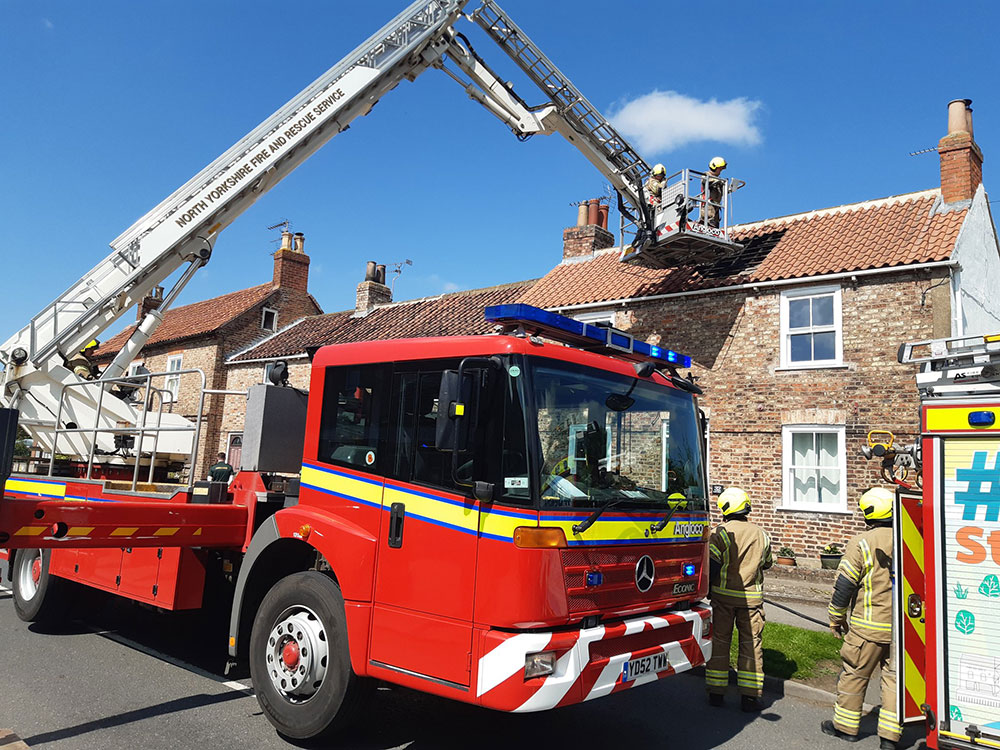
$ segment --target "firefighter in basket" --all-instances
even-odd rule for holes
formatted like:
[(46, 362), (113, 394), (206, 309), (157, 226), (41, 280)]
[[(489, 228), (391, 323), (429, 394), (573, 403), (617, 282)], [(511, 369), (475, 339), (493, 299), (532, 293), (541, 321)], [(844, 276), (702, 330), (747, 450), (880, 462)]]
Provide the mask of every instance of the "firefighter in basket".
[(662, 193), (663, 189), (666, 185), (666, 171), (664, 165), (659, 163), (654, 166), (651, 174), (645, 184), (645, 188), (647, 195), (647, 201), (650, 206), (655, 208), (660, 205), (662, 198)]
[(763, 669), (762, 636), (764, 617), (762, 587), (764, 571), (773, 565), (770, 540), (765, 532), (747, 518), (751, 510), (750, 499), (744, 490), (730, 486), (718, 496), (717, 504), (723, 515), (723, 522), (714, 529), (709, 540), (710, 568), (710, 593), (713, 609), (712, 656), (706, 666), (706, 686), (711, 706), (722, 706), (729, 681), (730, 647), (734, 625), (738, 633), (739, 648), (737, 674), (742, 710), (748, 712), (759, 711), (764, 678)]
[(881, 707), (879, 711), (878, 730), (881, 750), (894, 750), (901, 735), (901, 725), (895, 713), (896, 697), (896, 676), (892, 653), (892, 564), (893, 544), (892, 521), (894, 492), (877, 486), (864, 493), (859, 501), (868, 529), (849, 540), (838, 569), (839, 573), (828, 610), (831, 631), (844, 639), (841, 654), (843, 667), (839, 679), (833, 720), (822, 721), (821, 729), (825, 733), (853, 743), (860, 739), (858, 733), (865, 692), (876, 667), (881, 666)]

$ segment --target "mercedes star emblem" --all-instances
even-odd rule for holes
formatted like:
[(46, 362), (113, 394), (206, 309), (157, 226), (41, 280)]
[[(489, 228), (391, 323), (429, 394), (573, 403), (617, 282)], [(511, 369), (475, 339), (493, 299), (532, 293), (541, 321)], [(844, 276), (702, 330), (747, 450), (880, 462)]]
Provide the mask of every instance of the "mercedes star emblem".
[(652, 559), (649, 555), (645, 555), (638, 560), (635, 569), (635, 583), (639, 591), (645, 593), (652, 587), (655, 577), (655, 566)]

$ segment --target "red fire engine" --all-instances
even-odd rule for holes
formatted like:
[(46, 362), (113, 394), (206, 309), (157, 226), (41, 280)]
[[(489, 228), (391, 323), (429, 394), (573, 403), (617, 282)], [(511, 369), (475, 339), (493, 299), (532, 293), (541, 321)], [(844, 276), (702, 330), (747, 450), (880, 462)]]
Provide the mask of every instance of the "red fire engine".
[(871, 433), (865, 456), (881, 458), (885, 478), (897, 483), (894, 553), (895, 585), (894, 624), (898, 678), (897, 715), (905, 722), (926, 722), (928, 748), (943, 749), (1000, 748), (1000, 590), (1000, 336), (976, 336), (908, 343), (899, 348), (899, 362), (921, 365), (916, 378), (921, 401), (919, 442), (897, 447), (890, 432)]
[[(229, 577), (233, 593), (229, 646), (231, 656), (247, 655), (259, 703), (281, 733), (302, 739), (335, 729), (350, 715), (369, 677), (496, 709), (532, 712), (600, 697), (703, 664), (710, 650), (710, 609), (699, 601), (707, 592), (707, 510), (702, 426), (693, 385), (670, 371), (686, 358), (625, 335), (518, 304), (486, 310), (507, 333), (487, 336), (363, 343), (324, 347), (314, 355), (309, 396), (286, 386), (262, 385), (250, 389), (243, 466), (257, 464), (258, 471), (241, 471), (230, 487), (211, 485), (162, 497), (108, 490), (105, 482), (26, 475), (10, 476), (0, 508), (0, 543), (19, 548), (11, 566), (17, 614), (28, 620), (57, 615), (68, 580), (82, 583), (170, 610), (201, 607), (207, 578)], [(304, 436), (296, 466), (281, 465), (297, 435)]]

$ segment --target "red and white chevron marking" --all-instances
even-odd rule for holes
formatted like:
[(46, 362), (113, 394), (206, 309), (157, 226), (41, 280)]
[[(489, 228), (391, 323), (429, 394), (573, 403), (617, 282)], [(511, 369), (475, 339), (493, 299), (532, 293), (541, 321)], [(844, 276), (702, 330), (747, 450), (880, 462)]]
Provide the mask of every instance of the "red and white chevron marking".
[[(491, 631), (484, 635), (486, 651), (478, 663), (477, 697), (483, 706), (501, 710), (523, 712), (544, 710), (597, 698), (688, 670), (707, 661), (711, 652), (711, 637), (702, 637), (702, 622), (712, 617), (709, 605), (696, 605), (692, 610), (626, 620), (620, 623), (567, 632), (540, 632), (514, 634)], [(628, 682), (622, 682), (623, 665), (632, 659), (665, 652), (670, 667), (658, 673), (647, 674)], [(526, 655), (551, 650), (558, 656), (553, 675), (525, 680), (523, 674)], [(658, 641), (655, 632), (661, 630), (664, 641)], [(685, 637), (675, 638), (679, 628)]]

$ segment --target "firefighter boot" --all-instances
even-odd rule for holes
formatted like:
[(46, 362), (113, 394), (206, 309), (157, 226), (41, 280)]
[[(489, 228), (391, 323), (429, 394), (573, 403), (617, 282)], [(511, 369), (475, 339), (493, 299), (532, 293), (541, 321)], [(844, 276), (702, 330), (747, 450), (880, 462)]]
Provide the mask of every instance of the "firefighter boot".
[(824, 720), (821, 724), (821, 731), (826, 734), (836, 737), (848, 742), (857, 742), (862, 738), (858, 735), (850, 735), (841, 731), (836, 728), (831, 720)]
[(763, 708), (760, 703), (759, 699), (753, 696), (743, 695), (741, 698), (741, 710), (746, 713), (760, 712)]
[(897, 750), (897, 744), (895, 741), (885, 738), (880, 738), (880, 750)]
[(709, 693), (708, 697), (709, 699), (709, 704), (714, 707), (720, 707), (724, 706), (724, 695), (717, 693)]

